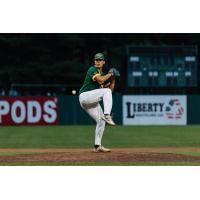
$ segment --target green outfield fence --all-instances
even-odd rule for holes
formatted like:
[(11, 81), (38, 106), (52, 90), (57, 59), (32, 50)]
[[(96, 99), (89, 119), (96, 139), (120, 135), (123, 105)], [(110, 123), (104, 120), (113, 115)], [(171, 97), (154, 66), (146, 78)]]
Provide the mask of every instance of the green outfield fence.
[(187, 123), (190, 124), (200, 124), (200, 103), (199, 105), (200, 101), (200, 95), (188, 95), (187, 98)]
[[(84, 110), (80, 107), (79, 103), (78, 96), (74, 95), (76, 96), (68, 95), (70, 96), (59, 96), (58, 99), (59, 105), (58, 103), (59, 115), (59, 124), (62, 125), (74, 125), (78, 124), (83, 125), (90, 124), (94, 124), (94, 122)], [(200, 124), (200, 105), (199, 107), (200, 99), (200, 95), (188, 95), (187, 98), (187, 124)], [(115, 120), (117, 124), (121, 125), (123, 116), (122, 111), (122, 95), (118, 94), (114, 95), (113, 96), (113, 106), (112, 113)]]
[[(59, 96), (58, 99), (58, 111), (59, 115), (58, 116), (59, 120), (59, 124), (62, 125), (69, 124), (67, 125), (82, 124), (93, 124), (95, 123), (93, 119), (89, 117), (89, 116), (80, 106), (78, 96)], [(122, 124), (122, 95), (118, 94), (119, 95), (113, 95), (113, 105), (112, 114), (117, 124)]]
[[(134, 97), (134, 95), (123, 96), (122, 94), (117, 93), (113, 95), (113, 105), (112, 114), (115, 121), (118, 125), (126, 124), (128, 125), (136, 124), (134, 125), (151, 124), (164, 124), (168, 125), (177, 124), (183, 125), (188, 124), (200, 124), (200, 108), (199, 104), (200, 100), (200, 95), (167, 95), (166, 97), (163, 95), (155, 95), (155, 98), (150, 95), (138, 95)], [(57, 114), (58, 120), (55, 124), (64, 125), (86, 125), (95, 124), (95, 121), (80, 107), (78, 95), (59, 95), (61, 96), (53, 97), (55, 96), (50, 97), (53, 103), (58, 103), (58, 116)], [(37, 96), (29, 97), (18, 97), (18, 95), (16, 100), (16, 97), (2, 97), (1, 99), (4, 103), (8, 101), (7, 105), (8, 105), (9, 112), (7, 112), (5, 104), (1, 104), (0, 115), (0, 120), (3, 125), (13, 125), (13, 121), (17, 114), (11, 111), (13, 107), (14, 103), (12, 103), (18, 100), (18, 99), (26, 101), (30, 99), (34, 99), (40, 98), (40, 102), (44, 102), (47, 97), (41, 98)], [(19, 123), (14, 125), (29, 125), (27, 119), (20, 124), (19, 120), (14, 122)], [(41, 118), (38, 124), (42, 125), (47, 122), (40, 121), (46, 118)], [(25, 111), (20, 113), (28, 112), (28, 108), (24, 107)], [(31, 115), (27, 115), (32, 121)], [(161, 110), (162, 114), (159, 114), (159, 109)], [(165, 103), (165, 110), (162, 110)], [(22, 119), (21, 117), (18, 117), (17, 120)], [(123, 105), (124, 107), (124, 117), (123, 114)], [(142, 113), (144, 108), (144, 114)], [(124, 100), (124, 106), (123, 103), (123, 98)], [(136, 116), (138, 118), (133, 118)], [(131, 119), (135, 119), (134, 121)]]

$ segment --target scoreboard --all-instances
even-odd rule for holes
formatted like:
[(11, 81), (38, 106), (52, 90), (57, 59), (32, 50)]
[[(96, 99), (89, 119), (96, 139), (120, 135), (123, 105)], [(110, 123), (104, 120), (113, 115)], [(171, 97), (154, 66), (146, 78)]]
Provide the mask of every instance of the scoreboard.
[(197, 87), (197, 60), (198, 50), (197, 46), (128, 46), (127, 51), (128, 65), (127, 73), (128, 83), (128, 87)]

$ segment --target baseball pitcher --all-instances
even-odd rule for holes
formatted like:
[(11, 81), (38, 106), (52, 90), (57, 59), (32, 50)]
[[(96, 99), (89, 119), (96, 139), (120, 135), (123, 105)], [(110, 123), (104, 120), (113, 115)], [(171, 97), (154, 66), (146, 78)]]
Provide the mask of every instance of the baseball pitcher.
[[(104, 55), (101, 53), (97, 53), (94, 57), (94, 66), (92, 66), (88, 69), (83, 85), (80, 90), (79, 93), (79, 101), (81, 106), (96, 122), (95, 138), (95, 142), (93, 150), (93, 152), (110, 152), (111, 150), (107, 148), (103, 147), (101, 143), (106, 123), (113, 126), (115, 125), (114, 121), (113, 121), (111, 116), (112, 104), (112, 91), (114, 90), (115, 84), (115, 77), (120, 75), (119, 71), (114, 68), (111, 68), (108, 73), (109, 74), (104, 75), (102, 71), (105, 61)], [(103, 111), (99, 103), (99, 102), (103, 100), (104, 113)]]

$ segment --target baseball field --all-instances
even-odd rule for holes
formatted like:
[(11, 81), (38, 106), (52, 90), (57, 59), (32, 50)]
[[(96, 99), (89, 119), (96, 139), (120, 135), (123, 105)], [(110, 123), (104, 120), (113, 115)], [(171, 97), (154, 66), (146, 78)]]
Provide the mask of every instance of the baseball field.
[(200, 166), (200, 126), (195, 125), (191, 126), (121, 126), (111, 127), (107, 126), (105, 132), (103, 140), (103, 145), (112, 149), (111, 153), (93, 153), (92, 150), (94, 138), (94, 132), (95, 126), (22, 126), (0, 127), (0, 166), (7, 166), (13, 165), (22, 166), (94, 166), (196, 166)]

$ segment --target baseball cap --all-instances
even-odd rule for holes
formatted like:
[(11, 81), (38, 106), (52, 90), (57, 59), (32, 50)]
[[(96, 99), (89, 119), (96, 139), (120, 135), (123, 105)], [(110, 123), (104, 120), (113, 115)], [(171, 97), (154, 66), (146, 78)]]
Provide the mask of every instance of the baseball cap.
[(98, 53), (97, 54), (96, 53), (94, 57), (95, 61), (96, 59), (100, 59), (105, 60), (104, 55), (102, 53)]

